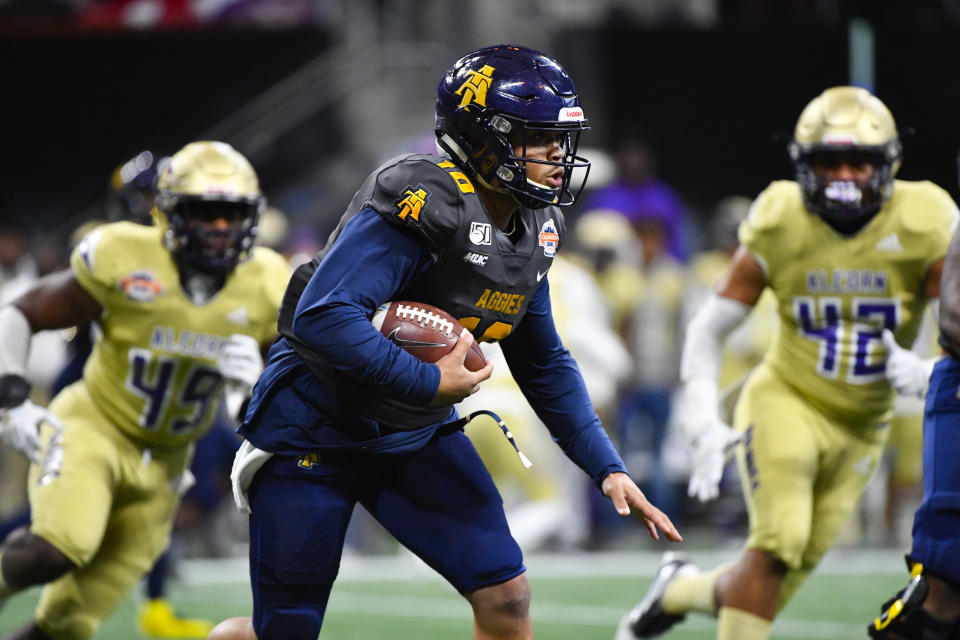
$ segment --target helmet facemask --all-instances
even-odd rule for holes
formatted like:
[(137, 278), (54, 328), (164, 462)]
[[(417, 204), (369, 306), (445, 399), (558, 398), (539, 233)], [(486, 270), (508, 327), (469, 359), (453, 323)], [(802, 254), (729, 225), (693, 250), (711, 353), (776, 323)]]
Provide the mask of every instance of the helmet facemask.
[[(892, 195), (894, 174), (900, 158), (900, 146), (898, 141), (882, 147), (814, 145), (804, 149), (795, 142), (788, 148), (796, 169), (796, 179), (801, 189), (805, 206), (820, 217), (839, 233), (846, 235), (855, 234), (869, 222)], [(826, 172), (842, 164), (854, 167), (869, 166), (873, 168), (868, 178), (854, 179), (827, 178)]]
[(231, 271), (239, 262), (247, 257), (254, 244), (259, 216), (262, 206), (262, 198), (239, 199), (207, 199), (195, 197), (179, 197), (168, 211), (169, 222), (165, 237), (165, 244), (181, 263), (203, 272), (221, 274)]
[[(501, 192), (509, 191), (522, 206), (535, 209), (550, 205), (565, 206), (572, 204), (580, 194), (589, 175), (590, 161), (577, 154), (581, 133), (590, 129), (585, 121), (567, 122), (533, 122), (486, 110), (475, 116), (477, 109), (461, 108), (453, 115), (459, 122), (455, 127), (464, 134), (452, 138), (438, 121), (438, 143), (446, 152), (466, 165), (485, 187)], [(563, 167), (563, 172), (560, 185), (556, 188), (529, 180), (527, 176), (527, 163)], [(557, 137), (564, 155), (559, 161), (527, 157), (527, 147), (543, 146), (535, 139), (540, 136)], [(574, 169), (584, 169), (583, 176), (573, 191), (570, 186)]]

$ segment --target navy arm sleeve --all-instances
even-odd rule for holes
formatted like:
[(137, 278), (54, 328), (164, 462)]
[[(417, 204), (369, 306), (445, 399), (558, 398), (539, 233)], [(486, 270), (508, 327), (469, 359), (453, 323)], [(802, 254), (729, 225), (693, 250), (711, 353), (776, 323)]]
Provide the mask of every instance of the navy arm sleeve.
[(586, 390), (580, 371), (570, 353), (563, 345), (554, 325), (549, 296), (549, 286), (545, 278), (531, 300), (526, 314), (511, 335), (500, 343), (512, 374), (528, 401), (566, 455), (589, 475), (598, 486), (608, 474), (619, 471), (626, 472), (625, 466), (603, 428)]
[(419, 406), (429, 406), (439, 386), (440, 372), (436, 365), (423, 362), (386, 339), (371, 325), (370, 318), (379, 305), (389, 300), (412, 279), (433, 264), (429, 252), (415, 237), (391, 225), (372, 209), (364, 209), (349, 221), (313, 274), (298, 303), (293, 323), (293, 334), (300, 340), (323, 356), (334, 368), (362, 382), (379, 387), (385, 394)]

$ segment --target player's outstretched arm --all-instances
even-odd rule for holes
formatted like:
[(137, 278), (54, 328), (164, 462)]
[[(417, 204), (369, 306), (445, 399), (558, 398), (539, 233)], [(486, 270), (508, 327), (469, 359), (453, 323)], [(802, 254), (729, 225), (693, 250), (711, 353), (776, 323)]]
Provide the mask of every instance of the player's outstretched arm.
[(451, 351), (436, 362), (441, 374), (440, 381), (436, 395), (432, 403), (433, 406), (445, 406), (454, 404), (461, 401), (479, 390), (479, 384), (491, 376), (493, 369), (493, 362), (488, 360), (483, 368), (475, 372), (469, 371), (464, 365), (464, 361), (471, 346), (475, 340), (473, 336), (468, 330), (464, 329), (459, 339)]
[(64, 271), (44, 278), (11, 305), (0, 307), (0, 398), (0, 441), (20, 451), (35, 463), (38, 459), (41, 447), (39, 428), (41, 423), (48, 423), (56, 429), (62, 429), (60, 422), (51, 412), (29, 401), (30, 384), (25, 375), (31, 334), (39, 330), (61, 328), (82, 323), (100, 314), (100, 306), (78, 284), (70, 271)]
[(66, 269), (43, 277), (39, 280), (27, 291), (12, 302), (26, 317), (33, 332), (71, 327), (80, 325), (98, 318), (102, 312), (102, 307), (87, 291), (83, 289), (70, 270)]
[(658, 529), (664, 533), (669, 540), (677, 542), (682, 541), (681, 536), (669, 518), (651, 503), (647, 499), (628, 474), (621, 472), (613, 472), (605, 477), (601, 487), (603, 494), (611, 500), (617, 512), (623, 516), (629, 515), (632, 507), (638, 511), (643, 519), (650, 536), (654, 539), (659, 539)]
[(741, 436), (720, 419), (717, 380), (721, 365), (723, 344), (727, 336), (742, 322), (759, 298), (766, 284), (762, 267), (742, 246), (736, 253), (728, 271), (719, 284), (717, 290), (696, 312), (688, 325), (681, 357), (681, 384), (677, 413), (677, 421), (691, 446), (692, 468), (688, 494), (703, 502), (716, 498), (719, 492), (719, 485), (727, 458)]

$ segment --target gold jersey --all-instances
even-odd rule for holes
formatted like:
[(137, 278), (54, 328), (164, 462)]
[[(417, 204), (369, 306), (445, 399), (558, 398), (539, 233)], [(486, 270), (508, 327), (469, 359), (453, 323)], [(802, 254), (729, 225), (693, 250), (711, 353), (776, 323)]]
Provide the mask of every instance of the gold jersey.
[(71, 255), (71, 268), (78, 282), (104, 309), (99, 321), (102, 331), (86, 364), (83, 379), (94, 402), (118, 429), (151, 445), (167, 448), (181, 447), (204, 433), (212, 421), (222, 396), (223, 381), (215, 366), (222, 346), (231, 333), (248, 334), (264, 346), (277, 334), (277, 311), (290, 273), (285, 258), (267, 248), (255, 247), (249, 259), (239, 264), (228, 276), (222, 289), (206, 304), (195, 304), (182, 289), (173, 256), (162, 246), (162, 229), (125, 222), (102, 225), (86, 236)]
[(842, 236), (804, 207), (798, 185), (792, 181), (775, 181), (759, 195), (739, 231), (740, 242), (760, 263), (776, 299), (780, 325), (764, 362), (815, 406), (850, 427), (865, 426), (889, 419), (894, 394), (884, 374), (886, 357), (881, 338), (882, 328), (893, 330), (899, 344), (909, 347), (914, 341), (926, 303), (925, 281), (929, 268), (944, 256), (958, 217), (957, 207), (944, 190), (929, 182), (896, 181), (892, 197), (863, 229), (853, 236)]

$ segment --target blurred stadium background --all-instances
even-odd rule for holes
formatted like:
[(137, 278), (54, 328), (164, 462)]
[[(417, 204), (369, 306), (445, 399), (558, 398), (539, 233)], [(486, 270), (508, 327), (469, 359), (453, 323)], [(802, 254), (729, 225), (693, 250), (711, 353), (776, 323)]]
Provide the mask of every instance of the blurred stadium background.
[[(727, 478), (720, 501), (705, 508), (685, 500), (685, 448), (670, 428), (669, 408), (683, 323), (723, 266), (723, 246), (752, 197), (772, 179), (792, 177), (785, 146), (802, 106), (828, 86), (855, 82), (876, 92), (896, 116), (906, 152), (900, 178), (933, 180), (957, 197), (960, 87), (953, 74), (960, 55), (960, 6), (953, 0), (38, 0), (0, 0), (0, 70), (3, 80), (0, 137), (0, 301), (9, 299), (28, 279), (65, 265), (72, 236), (85, 223), (104, 218), (110, 177), (119, 164), (145, 149), (167, 155), (193, 139), (222, 139), (250, 157), (276, 213), (265, 238), (293, 258), (318, 250), (361, 180), (381, 161), (403, 152), (432, 150), (433, 94), (441, 72), (465, 51), (490, 43), (515, 42), (541, 49), (563, 63), (576, 81), (592, 129), (583, 152), (595, 162), (586, 193), (566, 215), (575, 234), (568, 271), (554, 284), (560, 328), (583, 368), (598, 407), (638, 482), (676, 519), (698, 561), (735, 554), (746, 523), (736, 477)], [(647, 541), (641, 527), (616, 521), (579, 473), (561, 461), (508, 380), (494, 380), (476, 401), (505, 415), (536, 467), (527, 475), (493, 429), (470, 427), (504, 495), (515, 531), (529, 554), (538, 635), (551, 638), (610, 638), (618, 618), (642, 595), (664, 546)], [(903, 428), (842, 541), (774, 628), (774, 638), (857, 638), (880, 603), (901, 581), (910, 518), (919, 498), (918, 408), (903, 406)], [(470, 616), (466, 603), (386, 538), (362, 515), (357, 517), (324, 638), (438, 638), (464, 635)], [(215, 619), (248, 612), (244, 524), (227, 498), (185, 523), (174, 544), (173, 602), (188, 614)], [(0, 455), (0, 518), (17, 514), (23, 503), (23, 459), (4, 451)], [(52, 383), (71, 335), (55, 333), (34, 349), (33, 377)], [(733, 342), (731, 355), (746, 372), (770, 333), (762, 317)], [(133, 619), (139, 593), (103, 628), (100, 638), (138, 638)], [(36, 591), (13, 599), (0, 617), (0, 632), (26, 618)], [(691, 618), (671, 638), (710, 638), (712, 622)], [(577, 341), (583, 327), (609, 329), (603, 349)], [(618, 200), (618, 178), (646, 186)]]

